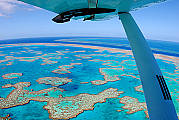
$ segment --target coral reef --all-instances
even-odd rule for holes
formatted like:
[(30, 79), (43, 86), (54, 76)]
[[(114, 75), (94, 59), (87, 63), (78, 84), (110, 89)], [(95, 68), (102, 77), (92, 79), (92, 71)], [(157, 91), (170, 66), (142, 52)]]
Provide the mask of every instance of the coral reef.
[(122, 75), (122, 69), (120, 68), (99, 68), (100, 73), (103, 75), (104, 75), (104, 80), (96, 80), (92, 81), (91, 80), (92, 84), (96, 85), (100, 85), (105, 84), (108, 82), (112, 82), (120, 80), (120, 78), (118, 77), (121, 73)]
[(142, 111), (142, 109), (145, 113), (147, 118), (149, 118), (149, 117), (146, 104), (145, 102), (141, 103), (138, 101), (138, 99), (130, 97), (131, 96), (125, 96), (121, 98), (120, 99), (120, 103), (124, 104), (126, 105), (122, 106), (123, 109), (127, 109), (130, 110), (126, 113), (130, 114), (140, 111)]
[(70, 65), (65, 65), (59, 66), (59, 69), (56, 69), (52, 71), (54, 73), (63, 74), (72, 73), (68, 70), (74, 68), (74, 65), (81, 65), (83, 63), (70, 63)]
[[(15, 85), (7, 84), (4, 86), (2, 86), (2, 88), (6, 88), (13, 87), (17, 89), (15, 89), (5, 98), (1, 98), (0, 105), (0, 109), (8, 108), (20, 105), (23, 105), (29, 103), (30, 100), (33, 100), (42, 102), (47, 101), (52, 97), (55, 98), (53, 97), (59, 97), (63, 91), (63, 89), (58, 88), (54, 87), (46, 89), (45, 89), (38, 91), (34, 91), (30, 92), (29, 90), (25, 90), (25, 88), (30, 86), (30, 82), (21, 82), (14, 84)], [(54, 96), (54, 94), (51, 95), (51, 92), (53, 92), (57, 95)]]
[(85, 110), (93, 110), (94, 108), (94, 104), (101, 102), (100, 103), (107, 101), (106, 100), (106, 98), (115, 98), (119, 96), (119, 95), (124, 92), (117, 91), (117, 89), (111, 88), (109, 88), (100, 93), (96, 95), (92, 94), (80, 94), (76, 96), (60, 98), (50, 99), (47, 104), (48, 105), (44, 106), (44, 109), (47, 109), (50, 115), (50, 118), (53, 119), (67, 119), (75, 117), (79, 114), (83, 112)]
[(136, 86), (135, 89), (136, 91), (140, 92), (144, 92), (142, 88), (142, 85), (138, 85), (140, 86)]
[(40, 78), (36, 80), (39, 84), (44, 84), (42, 83), (47, 84), (49, 84), (53, 86), (58, 86), (66, 84), (69, 82), (72, 82), (71, 79), (66, 78), (52, 77), (42, 77), (44, 78)]
[(21, 73), (7, 73), (9, 74), (5, 74), (1, 77), (3, 77), (3, 79), (8, 79), (19, 78), (17, 77), (24, 75)]

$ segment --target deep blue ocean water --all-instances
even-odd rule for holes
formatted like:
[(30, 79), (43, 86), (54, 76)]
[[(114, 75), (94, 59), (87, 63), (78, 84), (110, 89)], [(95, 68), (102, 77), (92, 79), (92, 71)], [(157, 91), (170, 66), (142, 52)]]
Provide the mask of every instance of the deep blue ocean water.
[[(77, 116), (78, 117), (70, 118), (73, 120), (97, 120), (95, 119), (104, 120), (143, 120), (147, 119), (144, 111), (140, 111), (130, 114), (125, 113), (129, 110), (127, 110), (122, 108), (123, 104), (120, 103), (118, 98), (121, 98), (125, 96), (129, 96), (137, 99), (141, 102), (145, 102), (144, 96), (142, 92), (135, 91), (134, 87), (141, 85), (140, 80), (129, 76), (120, 76), (122, 74), (128, 75), (132, 75), (139, 78), (138, 72), (132, 55), (127, 55), (121, 52), (115, 53), (108, 51), (97, 51), (100, 49), (94, 49), (81, 47), (67, 46), (60, 45), (54, 46), (50, 45), (50, 43), (57, 43), (81, 45), (85, 46), (87, 45), (122, 49), (124, 50), (130, 50), (129, 44), (127, 40), (123, 38), (89, 37), (51, 37), (47, 38), (31, 38), (7, 40), (0, 40), (0, 60), (5, 60), (7, 56), (13, 56), (13, 59), (5, 61), (0, 63), (0, 76), (9, 73), (23, 73), (23, 75), (17, 78), (11, 79), (6, 79), (0, 78), (1, 83), (0, 86), (3, 86), (7, 84), (15, 84), (19, 82), (31, 82), (31, 86), (26, 89), (32, 89), (35, 91), (43, 90), (54, 86), (43, 84), (39, 84), (35, 81), (39, 78), (46, 77), (67, 77), (73, 80), (71, 82), (59, 87), (65, 90), (62, 94), (63, 97), (67, 97), (74, 96), (84, 93), (93, 94), (97, 94), (109, 88), (116, 88), (120, 91), (125, 91), (117, 98), (109, 98), (106, 102), (102, 103), (96, 103), (94, 106), (94, 110), (87, 110)], [(10, 114), (11, 119), (20, 120), (49, 120), (49, 114), (47, 110), (43, 109), (43, 106), (47, 104), (47, 102), (30, 101), (28, 104), (18, 106), (4, 109), (0, 109), (0, 116), (4, 116)], [(177, 100), (179, 95), (178, 90), (179, 90), (177, 81), (179, 77), (178, 71), (177, 71), (179, 67), (178, 63), (161, 59), (156, 59), (166, 79), (170, 92), (172, 92), (172, 97), (178, 114), (179, 112), (179, 104)], [(161, 54), (166, 56), (170, 56), (175, 58), (179, 57), (179, 43), (173, 42), (156, 41), (148, 40), (149, 44), (151, 47), (154, 53)], [(121, 73), (110, 70), (105, 74), (112, 75), (119, 75), (119, 76), (120, 80), (113, 82), (108, 82), (102, 85), (95, 85), (91, 84), (91, 81), (98, 80), (104, 80), (104, 76), (99, 72), (99, 68), (120, 68), (120, 66), (124, 66), (124, 71)], [(69, 74), (61, 74), (53, 73), (52, 71), (63, 65), (68, 65), (71, 63), (83, 63), (80, 65), (76, 65), (71, 69)], [(38, 56), (42, 56), (58, 63), (42, 65), (44, 59), (40, 58), (32, 62), (20, 61), (20, 57), (30, 57), (37, 58)], [(13, 87), (9, 88), (0, 88), (0, 98), (6, 98), (14, 88)], [(119, 67), (113, 67), (102, 64), (108, 60), (113, 60), (118, 62)], [(32, 45), (28, 43), (49, 43), (49, 45)], [(90, 61), (91, 60), (98, 59), (102, 61), (96, 62)], [(64, 55), (59, 55), (56, 51), (60, 51)], [(90, 82), (87, 84), (80, 84), (80, 82)], [(8, 62), (12, 62), (12, 65), (8, 65), (7, 66)], [(118, 63), (110, 63), (114, 66)], [(75, 51), (86, 51), (84, 52), (73, 52)], [(62, 59), (55, 59), (60, 56)], [(123, 110), (120, 112), (116, 111), (118, 110)], [(23, 42), (25, 44), (18, 44)], [(121, 62), (127, 60), (127, 62)], [(176, 78), (176, 81), (172, 80)], [(13, 45), (17, 44), (16, 46)]]
[[(14, 39), (4, 40), (0, 40), (0, 44), (23, 43), (63, 43), (76, 44), (100, 46), (116, 48), (120, 48), (130, 50), (130, 48), (128, 40), (126, 38), (108, 37), (42, 37), (40, 38), (28, 38)], [(178, 58), (179, 54), (179, 42), (164, 41), (156, 40), (147, 40), (154, 53), (164, 54), (168, 55), (177, 56)]]

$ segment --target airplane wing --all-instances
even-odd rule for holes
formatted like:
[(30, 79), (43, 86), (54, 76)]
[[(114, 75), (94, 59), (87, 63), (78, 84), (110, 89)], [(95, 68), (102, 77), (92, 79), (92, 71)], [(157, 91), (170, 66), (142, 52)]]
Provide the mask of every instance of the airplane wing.
[(134, 10), (156, 3), (161, 2), (166, 0), (18, 0), (38, 7), (39, 7), (56, 13), (60, 15), (53, 19), (56, 22), (62, 23), (65, 22), (70, 21), (71, 18), (79, 19), (84, 18), (84, 20), (100, 20), (109, 19), (114, 16), (116, 16), (118, 12), (128, 12)]

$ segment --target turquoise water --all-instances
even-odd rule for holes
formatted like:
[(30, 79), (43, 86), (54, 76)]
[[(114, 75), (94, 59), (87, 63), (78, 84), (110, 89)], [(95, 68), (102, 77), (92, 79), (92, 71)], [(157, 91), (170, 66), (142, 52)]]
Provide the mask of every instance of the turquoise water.
[[(52, 85), (40, 84), (35, 80), (45, 77), (67, 77), (73, 81), (59, 87), (65, 91), (59, 93), (54, 91), (49, 92), (49, 97), (56, 99), (60, 94), (64, 97), (70, 97), (85, 93), (92, 94), (97, 94), (109, 88), (116, 88), (120, 91), (124, 92), (116, 98), (107, 98), (106, 102), (100, 103), (96, 103), (93, 110), (86, 110), (71, 119), (72, 120), (97, 120), (95, 119), (104, 120), (144, 120), (148, 119), (143, 110), (131, 114), (125, 113), (129, 110), (121, 108), (125, 105), (119, 102), (121, 97), (128, 96), (137, 98), (139, 102), (146, 102), (143, 93), (135, 90), (134, 87), (141, 85), (141, 81), (139, 79), (139, 75), (133, 58), (131, 54), (127, 54), (127, 50), (128, 44), (125, 40), (118, 46), (122, 46), (118, 52), (112, 52), (110, 48), (114, 47), (116, 38), (111, 43), (110, 41), (111, 46), (107, 46), (97, 45), (103, 47), (109, 47), (108, 51), (103, 48), (94, 48), (98, 42), (101, 44), (107, 45), (107, 38), (98, 38), (96, 42), (90, 38), (71, 38), (70, 41), (76, 41), (73, 46), (66, 43), (64, 44), (58, 44), (62, 42), (54, 44), (46, 39), (36, 40), (26, 42), (22, 40), (24, 44), (19, 44), (21, 40), (11, 40), (5, 42), (6, 41), (0, 41), (0, 64), (0, 76), (1, 76), (8, 73), (22, 73), (23, 75), (13, 79), (4, 79), (0, 77), (0, 81), (1, 81), (0, 86), (3, 86), (7, 84), (15, 84), (21, 82), (31, 82), (30, 86), (25, 88), (25, 90), (29, 90), (38, 91), (53, 87)], [(177, 47), (170, 50), (158, 47), (154, 42), (152, 44), (154, 50), (158, 49), (159, 54), (162, 50), (164, 54), (163, 55), (171, 58), (170, 61), (162, 58), (157, 57), (157, 61), (163, 73), (169, 88), (170, 92), (172, 92), (172, 98), (178, 114), (179, 113), (178, 92), (179, 91), (178, 84), (179, 72), (178, 70), (179, 66), (178, 56), (179, 52)], [(3, 117), (9, 114), (12, 119), (17, 120), (50, 120), (48, 111), (42, 107), (48, 104), (46, 100), (45, 102), (34, 100), (30, 100), (30, 102), (25, 104), (7, 108), (0, 109), (0, 116)], [(53, 73), (53, 70), (59, 69), (59, 66), (66, 65), (70, 65), (72, 63), (82, 63), (77, 65), (73, 65), (73, 69), (67, 66), (64, 67), (69, 69), (70, 73), (63, 74)], [(114, 77), (118, 77), (120, 79), (112, 82), (108, 81), (101, 85), (95, 85), (90, 81), (100, 80), (105, 81), (103, 72), (106, 74), (108, 79), (114, 79)], [(15, 89), (14, 87), (4, 88), (0, 87), (0, 97), (5, 98)], [(88, 41), (88, 43), (93, 43), (93, 45), (86, 48), (87, 44), (76, 44), (83, 41)], [(72, 105), (71, 101), (69, 104), (61, 103), (61, 108), (63, 109)], [(53, 61), (43, 65), (44, 62), (48, 60)], [(25, 97), (36, 96), (31, 94), (32, 95), (24, 95)], [(103, 68), (102, 72), (100, 74), (100, 68)], [(41, 94), (41, 96), (45, 96), (45, 94)], [(43, 42), (45, 44), (38, 44)], [(80, 82), (87, 82), (85, 84)], [(54, 39), (54, 41), (60, 39)], [(76, 110), (79, 107), (75, 107)], [(158, 40), (156, 43), (159, 44)], [(169, 56), (171, 54), (174, 56)]]

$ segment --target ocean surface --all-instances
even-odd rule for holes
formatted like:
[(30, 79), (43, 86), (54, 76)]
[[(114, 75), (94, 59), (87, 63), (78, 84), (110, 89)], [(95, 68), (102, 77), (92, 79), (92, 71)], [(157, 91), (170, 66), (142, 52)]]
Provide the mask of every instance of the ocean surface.
[[(148, 120), (148, 113), (146, 108), (145, 99), (143, 92), (139, 75), (128, 41), (124, 38), (98, 37), (48, 37), (44, 38), (29, 38), (5, 40), (0, 40), (0, 119), (4, 120), (10, 118), (13, 120), (40, 120), (59, 119), (82, 120)], [(148, 42), (155, 56), (163, 74), (170, 91), (178, 116), (179, 114), (179, 43), (162, 41), (148, 40)]]

